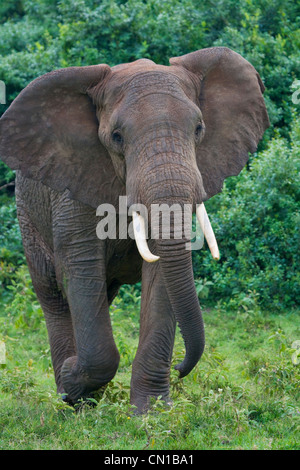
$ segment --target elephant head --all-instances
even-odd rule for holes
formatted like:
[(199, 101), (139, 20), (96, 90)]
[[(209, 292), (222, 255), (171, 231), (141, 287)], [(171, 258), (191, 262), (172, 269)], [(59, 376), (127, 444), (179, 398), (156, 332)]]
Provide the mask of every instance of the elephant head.
[[(0, 136), (0, 156), (11, 168), (21, 170), (25, 176), (38, 180), (58, 191), (68, 190), (70, 197), (96, 208), (100, 203), (110, 203), (117, 207), (119, 195), (128, 195), (128, 205), (141, 202), (150, 211), (154, 204), (174, 204), (178, 207), (188, 204), (194, 209), (204, 201), (221, 191), (224, 179), (229, 176), (238, 174), (248, 160), (249, 152), (254, 152), (269, 122), (262, 94), (264, 87), (256, 70), (240, 55), (227, 48), (213, 47), (170, 59), (170, 66), (162, 66), (145, 59), (113, 67), (106, 65), (67, 68), (49, 73), (35, 80), (24, 89), (1, 119)], [(186, 375), (198, 361), (204, 348), (204, 332), (200, 309), (193, 279), (191, 251), (186, 250), (186, 237), (177, 238), (149, 240), (150, 251), (148, 261), (159, 260), (161, 270), (171, 305), (185, 342), (186, 354), (184, 361), (178, 366), (181, 376)]]

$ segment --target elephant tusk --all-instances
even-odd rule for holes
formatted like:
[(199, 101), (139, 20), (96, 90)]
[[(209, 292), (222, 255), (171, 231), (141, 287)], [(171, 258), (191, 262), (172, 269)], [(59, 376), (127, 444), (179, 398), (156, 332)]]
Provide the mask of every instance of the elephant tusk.
[(146, 239), (145, 226), (144, 218), (139, 214), (133, 210), (132, 214), (133, 220), (133, 226), (134, 234), (138, 250), (143, 259), (148, 262), (156, 262), (160, 257), (152, 254), (149, 249), (147, 243)]
[(219, 260), (220, 256), (218, 247), (216, 239), (210, 222), (204, 205), (202, 202), (199, 206), (198, 204), (196, 211), (197, 219), (203, 232), (205, 238), (207, 242), (209, 248), (214, 259)]

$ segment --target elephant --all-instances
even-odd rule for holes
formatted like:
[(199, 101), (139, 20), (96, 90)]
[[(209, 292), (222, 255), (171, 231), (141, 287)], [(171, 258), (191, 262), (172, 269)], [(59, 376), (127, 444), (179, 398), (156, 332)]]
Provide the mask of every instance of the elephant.
[(203, 203), (221, 191), (225, 178), (239, 174), (270, 124), (263, 96), (264, 86), (256, 69), (243, 57), (227, 47), (210, 47), (169, 59), (169, 65), (160, 65), (149, 59), (140, 59), (111, 67), (106, 64), (62, 68), (38, 77), (23, 89), (0, 119), (0, 157), (11, 169), (16, 170), (16, 205), (25, 253), (34, 288), (44, 313), (48, 333), (57, 391), (73, 404), (90, 396), (113, 379), (117, 371), (120, 357), (113, 335), (109, 307), (122, 285), (140, 282), (142, 286), (139, 341), (131, 372), (130, 401), (139, 413), (147, 410), (152, 397), (170, 401), (170, 374), (176, 324), (178, 324), (185, 345), (185, 358), (175, 367), (184, 378), (197, 364), (205, 348), (204, 323), (194, 281), (191, 249), (187, 249), (188, 234), (175, 238), (175, 214), (171, 214), (170, 237), (163, 237), (160, 230), (161, 218), (155, 218), (158, 237), (152, 237), (143, 226), (143, 215), (136, 210), (126, 216), (125, 224), (140, 223), (140, 232), (135, 229), (134, 236), (100, 239), (95, 231), (99, 222), (98, 208), (104, 203), (115, 208), (116, 224), (120, 225), (119, 197), (126, 197), (127, 208), (140, 204), (151, 214), (154, 206), (162, 204), (181, 209), (186, 205), (191, 208), (187, 219), (189, 227), (197, 207), (207, 219), (202, 226), (214, 257), (219, 257), (211, 229)]

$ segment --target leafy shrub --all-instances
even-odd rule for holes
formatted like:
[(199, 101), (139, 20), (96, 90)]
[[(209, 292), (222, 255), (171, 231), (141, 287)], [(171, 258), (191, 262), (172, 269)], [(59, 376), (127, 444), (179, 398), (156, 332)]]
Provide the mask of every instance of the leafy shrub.
[(34, 292), (30, 275), (26, 265), (22, 265), (16, 272), (15, 279), (12, 279), (12, 285), (8, 286), (8, 288), (12, 295), (12, 299), (7, 305), (5, 310), (8, 315), (13, 321), (16, 328), (21, 328), (23, 329), (28, 327), (37, 328), (44, 317), (41, 307)]
[[(284, 125), (291, 123), (291, 113), (288, 102), (289, 90), (292, 83), (299, 75), (299, 18), (294, 1), (264, 0), (220, 0), (216, 2), (191, 0), (105, 0), (99, 2), (95, 0), (48, 0), (13, 2), (5, 0), (1, 9), (4, 20), (0, 27), (0, 78), (7, 83), (8, 99), (13, 99), (28, 82), (40, 75), (56, 68), (99, 63), (115, 64), (135, 60), (142, 57), (150, 58), (159, 63), (168, 64), (169, 58), (180, 55), (202, 48), (220, 45), (230, 47), (246, 57), (258, 70), (266, 84), (266, 96), (272, 124), (286, 133)], [(267, 136), (272, 135), (273, 126)]]
[(0, 206), (0, 223), (1, 227), (0, 236), (0, 292), (2, 296), (6, 294), (5, 288), (11, 284), (11, 280), (15, 278), (16, 270), (25, 262), (25, 258), (22, 243), (18, 222), (16, 216), (16, 209), (14, 201), (5, 199), (6, 203)]
[(194, 254), (196, 276), (204, 277), (214, 282), (210, 288), (211, 296), (215, 300), (223, 298), (232, 305), (240, 305), (248, 292), (252, 292), (252, 296), (258, 296), (258, 303), (266, 307), (279, 308), (286, 306), (293, 307), (299, 304), (299, 224), (300, 220), (299, 211), (300, 185), (299, 177), (300, 163), (300, 126), (295, 117), (294, 125), (291, 135), (292, 145), (286, 139), (279, 137), (272, 140), (268, 148), (253, 159), (249, 170), (244, 169), (239, 177), (231, 178), (225, 185), (223, 192), (207, 202), (207, 208), (212, 220), (220, 247), (221, 259), (220, 263), (213, 263), (207, 249)]

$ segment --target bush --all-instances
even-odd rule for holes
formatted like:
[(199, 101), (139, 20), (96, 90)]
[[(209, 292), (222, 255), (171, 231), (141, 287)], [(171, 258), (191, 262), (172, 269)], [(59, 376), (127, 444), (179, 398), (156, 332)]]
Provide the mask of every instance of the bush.
[(23, 330), (28, 327), (32, 328), (38, 328), (43, 320), (43, 313), (32, 286), (32, 281), (28, 269), (26, 265), (22, 265), (16, 272), (14, 278), (8, 288), (11, 293), (11, 300), (6, 306), (5, 310), (8, 319), (13, 321), (15, 327)]
[(230, 47), (247, 58), (258, 70), (266, 84), (266, 97), (272, 126), (264, 142), (273, 132), (273, 126), (286, 133), (285, 125), (292, 122), (288, 99), (292, 82), (299, 77), (299, 17), (294, 1), (264, 0), (219, 0), (215, 2), (204, 0), (200, 3), (196, 0), (104, 0), (100, 2), (93, 0), (26, 0), (15, 2), (5, 0), (0, 8), (3, 18), (0, 28), (0, 79), (6, 82), (9, 102), (34, 78), (56, 68), (104, 63), (111, 65), (135, 60), (142, 57), (149, 58), (159, 63), (168, 64), (169, 58), (207, 47), (220, 45)]
[(293, 307), (299, 304), (299, 284), (300, 278), (298, 269), (299, 263), (299, 224), (300, 220), (299, 211), (300, 187), (299, 175), (300, 167), (300, 125), (295, 116), (291, 137), (292, 144), (282, 137), (272, 139), (268, 149), (256, 156), (250, 164), (250, 171), (246, 167), (239, 177), (230, 178), (225, 184), (223, 192), (206, 203), (220, 247), (221, 259), (220, 263), (213, 263), (207, 249), (194, 254), (196, 276), (204, 277), (214, 282), (210, 289), (210, 297), (218, 300), (225, 299), (233, 305), (240, 304), (245, 295), (257, 296), (260, 304), (269, 308)]
[(7, 294), (6, 287), (11, 284), (11, 280), (15, 278), (16, 271), (25, 261), (25, 257), (23, 249), (19, 225), (16, 216), (16, 208), (13, 200), (8, 201), (5, 199), (6, 202), (0, 206), (0, 223), (1, 227), (0, 238), (0, 292), (1, 296)]

